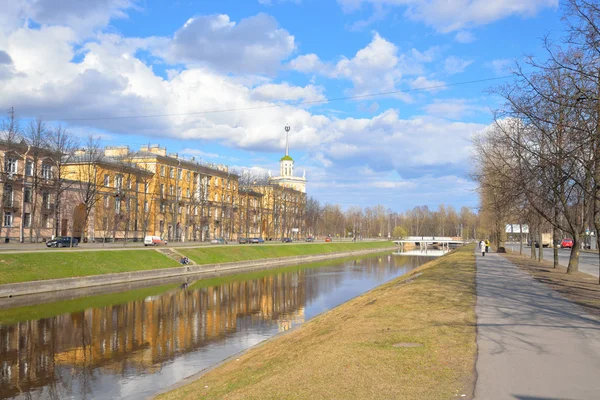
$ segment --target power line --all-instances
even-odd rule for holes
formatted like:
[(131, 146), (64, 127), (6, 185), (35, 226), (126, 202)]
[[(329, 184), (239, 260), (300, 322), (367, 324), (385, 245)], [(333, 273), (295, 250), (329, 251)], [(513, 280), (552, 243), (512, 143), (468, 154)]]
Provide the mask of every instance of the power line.
[[(316, 104), (321, 104), (339, 101), (386, 96), (390, 95), (438, 89), (485, 82), (510, 78), (514, 75), (506, 75), (504, 76), (494, 77), (468, 81), (456, 82), (409, 89), (350, 96), (320, 100), (306, 101), (284, 104), (290, 106), (298, 106)], [(155, 118), (179, 116), (196, 115), (231, 112), (244, 111), (248, 111), (281, 107), (283, 104), (268, 104), (270, 105), (239, 108), (208, 110), (191, 112), (142, 115), (120, 116), (93, 117), (87, 118), (59, 118), (45, 119), (49, 121), (87, 121), (110, 120), (139, 119), (137, 118)]]

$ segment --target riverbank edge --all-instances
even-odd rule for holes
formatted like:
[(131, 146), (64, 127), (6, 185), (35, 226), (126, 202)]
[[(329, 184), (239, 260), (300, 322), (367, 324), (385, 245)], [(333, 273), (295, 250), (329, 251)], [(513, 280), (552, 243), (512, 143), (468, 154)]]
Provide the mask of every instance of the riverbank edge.
[(324, 260), (369, 254), (398, 249), (397, 245), (391, 245), (386, 247), (341, 252), (272, 258), (254, 260), (198, 265), (191, 265), (179, 267), (108, 274), (24, 282), (0, 285), (0, 298), (7, 298), (44, 293), (118, 284), (149, 280), (155, 280), (179, 276), (195, 275), (208, 278), (257, 269), (268, 269), (290, 264), (301, 264)]
[[(318, 324), (322, 319), (344, 313), (345, 307), (374, 296), (377, 293), (394, 291), (396, 287), (406, 285), (421, 277), (426, 270), (437, 267), (438, 262), (457, 252), (456, 249), (447, 254), (424, 264), (401, 276), (374, 288), (369, 291), (349, 299), (333, 308), (319, 314), (302, 325), (295, 326), (286, 331), (279, 333), (233, 355), (213, 365), (195, 373), (169, 386), (158, 392), (146, 397), (147, 400), (164, 400), (171, 399), (171, 395), (187, 386), (197, 384), (201, 378), (210, 373), (235, 361), (241, 361), (259, 349), (274, 342), (287, 338), (297, 331), (306, 328), (307, 324)], [(471, 311), (474, 319), (471, 335), (472, 339), (472, 357), (467, 356), (467, 373), (458, 380), (462, 385), (462, 391), (458, 388), (452, 397), (456, 397), (468, 399), (473, 399), (476, 376), (475, 363), (477, 356), (475, 317), (475, 260), (473, 256), (473, 270), (471, 274), (473, 295)], [(471, 252), (474, 246), (469, 245), (459, 251), (466, 253)], [(206, 393), (199, 393), (193, 398), (205, 398)], [(369, 306), (375, 303), (377, 298), (364, 303)], [(252, 374), (252, 369), (248, 367), (248, 373)]]

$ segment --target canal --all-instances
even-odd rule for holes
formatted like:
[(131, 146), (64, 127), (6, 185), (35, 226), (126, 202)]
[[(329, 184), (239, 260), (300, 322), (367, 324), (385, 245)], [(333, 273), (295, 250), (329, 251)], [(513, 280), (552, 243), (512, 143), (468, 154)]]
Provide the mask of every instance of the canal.
[(123, 292), (18, 308), (0, 310), (0, 398), (31, 399), (138, 399), (148, 397), (187, 377), (278, 334), (297, 326), (317, 315), (429, 261), (431, 257), (407, 256), (387, 253), (382, 255), (329, 261), (187, 283), (175, 283)]

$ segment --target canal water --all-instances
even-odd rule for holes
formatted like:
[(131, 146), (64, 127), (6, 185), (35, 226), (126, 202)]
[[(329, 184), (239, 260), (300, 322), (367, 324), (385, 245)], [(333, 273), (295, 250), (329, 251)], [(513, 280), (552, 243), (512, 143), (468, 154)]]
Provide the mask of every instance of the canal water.
[(297, 326), (317, 315), (407, 272), (432, 258), (426, 257), (387, 254), (296, 266), (181, 284), (174, 284), (14, 309), (0, 310), (0, 398), (35, 399), (137, 399), (148, 397), (187, 377), (277, 334)]

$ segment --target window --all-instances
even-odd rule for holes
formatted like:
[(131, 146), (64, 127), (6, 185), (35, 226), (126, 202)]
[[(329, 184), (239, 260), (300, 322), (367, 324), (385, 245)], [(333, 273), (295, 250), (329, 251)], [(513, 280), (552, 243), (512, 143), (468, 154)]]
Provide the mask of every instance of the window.
[(134, 231), (137, 231), (138, 229), (138, 221), (136, 218), (134, 221)]
[(188, 215), (189, 217), (190, 213), (190, 205), (187, 205), (186, 208), (186, 215)]
[(33, 162), (29, 160), (26, 162), (25, 171), (26, 176), (33, 176)]
[(104, 186), (109, 187), (110, 185), (110, 176), (107, 174), (105, 174), (104, 177)]
[(179, 187), (177, 189), (177, 198), (178, 200), (181, 199), (182, 195), (182, 189), (183, 188)]
[(182, 179), (182, 170), (183, 169), (179, 168), (177, 173), (177, 177), (178, 179)]
[(227, 184), (227, 189), (230, 190), (231, 189), (231, 185), (229, 181)]
[(174, 194), (174, 188), (171, 184), (169, 187), (169, 193), (172, 197)]
[(194, 215), (197, 216), (198, 214), (198, 210), (196, 206), (194, 206)]
[(105, 230), (105, 232), (108, 228), (108, 217), (103, 217), (102, 226), (103, 224), (103, 230)]
[(11, 207), (12, 207), (13, 203), (13, 189), (11, 185), (10, 184), (6, 184), (4, 188), (4, 206)]
[(163, 165), (161, 165), (160, 170), (160, 175), (164, 177), (165, 175), (165, 166)]
[(123, 180), (123, 176), (121, 175), (116, 175), (115, 178), (115, 188), (119, 190), (122, 188)]
[(149, 212), (149, 205), (148, 201), (145, 201), (144, 204), (144, 212), (147, 212), (145, 213)]
[(218, 202), (219, 198), (218, 194), (216, 192), (214, 195), (214, 201), (217, 202)]
[[(165, 205), (166, 204), (162, 203), (160, 205), (160, 212), (163, 213), (165, 212)], [(162, 229), (161, 230), (162, 232)]]
[(127, 187), (130, 191), (132, 188), (132, 181), (130, 177), (128, 177), (127, 180)]
[(129, 212), (131, 208), (131, 200), (130, 198), (126, 200), (126, 211)]
[(174, 178), (174, 169), (175, 168), (171, 167), (170, 166), (169, 173), (170, 178)]
[(50, 228), (50, 219), (48, 214), (42, 214), (41, 223), (42, 227), (45, 228)]
[(190, 195), (190, 190), (188, 187), (186, 190), (186, 195), (189, 199)]
[(148, 193), (148, 189), (149, 187), (148, 182), (145, 182), (144, 185), (144, 193)]
[(159, 230), (162, 234), (164, 231), (164, 221), (160, 221), (159, 224)]
[(165, 193), (165, 189), (164, 184), (160, 184), (160, 194), (161, 198), (164, 198)]
[(104, 197), (104, 207), (106, 210), (109, 206), (109, 197), (110, 196), (106, 195)]
[(31, 227), (31, 215), (30, 213), (26, 213), (25, 212), (23, 221), (24, 227)]
[(189, 171), (187, 171), (187, 181), (190, 181), (191, 179), (191, 172)]
[(5, 172), (8, 173), (16, 173), (17, 171), (17, 159), (13, 157), (6, 157), (5, 160)]
[(13, 217), (11, 212), (5, 212), (4, 215), (4, 219), (3, 223), (5, 227), (12, 227)]
[(52, 177), (52, 166), (49, 164), (42, 164), (42, 178), (45, 179), (51, 179)]
[(120, 213), (121, 209), (121, 203), (120, 199), (117, 198), (115, 202), (115, 209), (116, 213)]
[(215, 184), (215, 186), (218, 186), (219, 184), (219, 178), (217, 177), (214, 178)]
[(32, 198), (32, 188), (30, 187), (25, 187), (24, 190), (24, 202), (29, 203), (31, 202)]
[(43, 193), (42, 191), (42, 205), (44, 208), (49, 209), (50, 207), (50, 195), (48, 191), (44, 191)]
[(227, 202), (230, 202), (231, 200), (231, 198), (228, 194), (227, 198)]
[(178, 214), (180, 214), (181, 216), (183, 209), (182, 211), (182, 206), (179, 206), (178, 209)]

